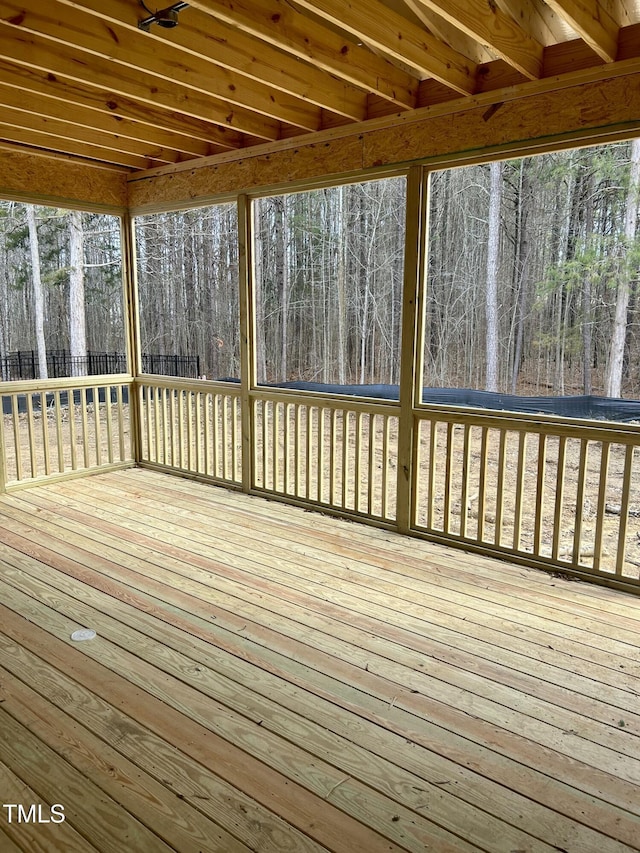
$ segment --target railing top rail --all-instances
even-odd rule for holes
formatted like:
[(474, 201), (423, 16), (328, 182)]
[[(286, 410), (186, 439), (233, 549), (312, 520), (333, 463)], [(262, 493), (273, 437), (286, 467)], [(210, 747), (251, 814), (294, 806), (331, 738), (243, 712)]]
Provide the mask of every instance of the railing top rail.
[(250, 396), (256, 399), (288, 403), (293, 403), (337, 409), (347, 409), (354, 411), (373, 412), (377, 414), (399, 415), (400, 406), (399, 402), (380, 398), (355, 396), (343, 394), (331, 394), (309, 390), (287, 389), (258, 387), (250, 390)]
[(614, 421), (605, 421), (588, 419), (568, 418), (558, 415), (520, 413), (453, 406), (448, 407), (437, 404), (423, 404), (414, 410), (415, 416), (421, 420), (433, 420), (441, 422), (539, 433), (551, 435), (640, 444), (640, 425)]
[(214, 390), (230, 396), (241, 396), (241, 389), (239, 383), (200, 379), (190, 379), (182, 377), (169, 376), (157, 374), (143, 374), (135, 379), (135, 385), (182, 390), (187, 390), (200, 393), (209, 390)]
[(118, 373), (75, 377), (27, 380), (0, 382), (0, 397), (12, 394), (33, 394), (45, 391), (65, 390), (120, 385), (131, 385), (134, 379), (131, 375)]

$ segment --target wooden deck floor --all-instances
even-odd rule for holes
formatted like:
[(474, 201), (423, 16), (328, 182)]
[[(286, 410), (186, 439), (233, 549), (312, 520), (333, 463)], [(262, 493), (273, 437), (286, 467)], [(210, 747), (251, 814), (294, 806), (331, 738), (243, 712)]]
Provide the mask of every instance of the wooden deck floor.
[[(2, 804), (42, 804), (41, 818), (51, 817), (50, 805), (64, 805), (64, 823), (26, 823), (4, 806), (0, 815), (0, 850), (137, 853), (169, 851), (304, 853), (322, 850), (376, 853), (383, 851), (563, 851), (597, 853), (640, 849), (640, 599), (233, 493), (137, 469), (13, 493), (0, 498), (0, 793)], [(97, 638), (77, 643), (69, 637), (78, 628), (94, 628)]]

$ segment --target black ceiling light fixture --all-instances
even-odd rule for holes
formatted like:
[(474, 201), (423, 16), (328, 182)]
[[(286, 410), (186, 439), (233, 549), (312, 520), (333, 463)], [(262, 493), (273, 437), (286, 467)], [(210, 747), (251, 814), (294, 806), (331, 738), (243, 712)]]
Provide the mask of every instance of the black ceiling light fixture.
[(163, 28), (170, 29), (178, 26), (178, 13), (190, 5), (185, 2), (179, 2), (154, 13), (148, 8), (142, 0), (140, 0), (140, 4), (149, 14), (150, 16), (138, 22), (138, 27), (144, 31), (149, 32), (152, 25), (155, 24)]

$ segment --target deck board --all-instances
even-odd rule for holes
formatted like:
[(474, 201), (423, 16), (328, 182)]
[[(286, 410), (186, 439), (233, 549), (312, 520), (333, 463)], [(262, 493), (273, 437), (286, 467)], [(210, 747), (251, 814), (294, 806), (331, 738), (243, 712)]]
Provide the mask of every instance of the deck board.
[[(65, 831), (78, 833), (96, 849), (239, 851), (499, 851), (640, 851), (640, 602), (638, 598), (215, 488), (137, 468), (18, 492), (0, 497), (0, 711), (7, 735), (0, 739), (1, 787), (18, 779), (45, 803), (68, 801)], [(53, 836), (60, 826), (1, 827), (21, 850)], [(74, 628), (87, 626), (97, 630), (96, 639), (78, 645), (69, 639)]]

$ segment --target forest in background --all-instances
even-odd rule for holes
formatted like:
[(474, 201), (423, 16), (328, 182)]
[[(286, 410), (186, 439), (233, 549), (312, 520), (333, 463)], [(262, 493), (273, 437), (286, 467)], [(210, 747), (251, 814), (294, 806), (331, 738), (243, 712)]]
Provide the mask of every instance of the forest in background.
[(120, 220), (114, 216), (57, 209), (0, 200), (0, 375), (3, 380), (10, 379), (9, 370), (18, 361), (10, 355), (33, 353), (39, 378), (47, 378), (52, 357), (63, 352), (67, 354), (66, 362), (78, 376), (87, 372), (87, 353), (124, 353), (124, 322)]
[[(435, 172), (431, 175), (423, 385), (495, 390), (530, 395), (596, 394), (640, 399), (640, 235), (638, 231), (638, 185), (640, 181), (640, 144), (636, 141)], [(258, 381), (278, 382), (296, 379), (343, 384), (398, 383), (404, 253), (406, 179), (400, 177), (256, 199), (254, 206)], [(115, 218), (0, 201), (0, 358), (14, 351), (124, 351), (119, 221)], [(136, 234), (142, 351), (199, 360), (201, 374), (211, 378), (239, 377), (238, 221), (234, 203), (137, 217)]]

